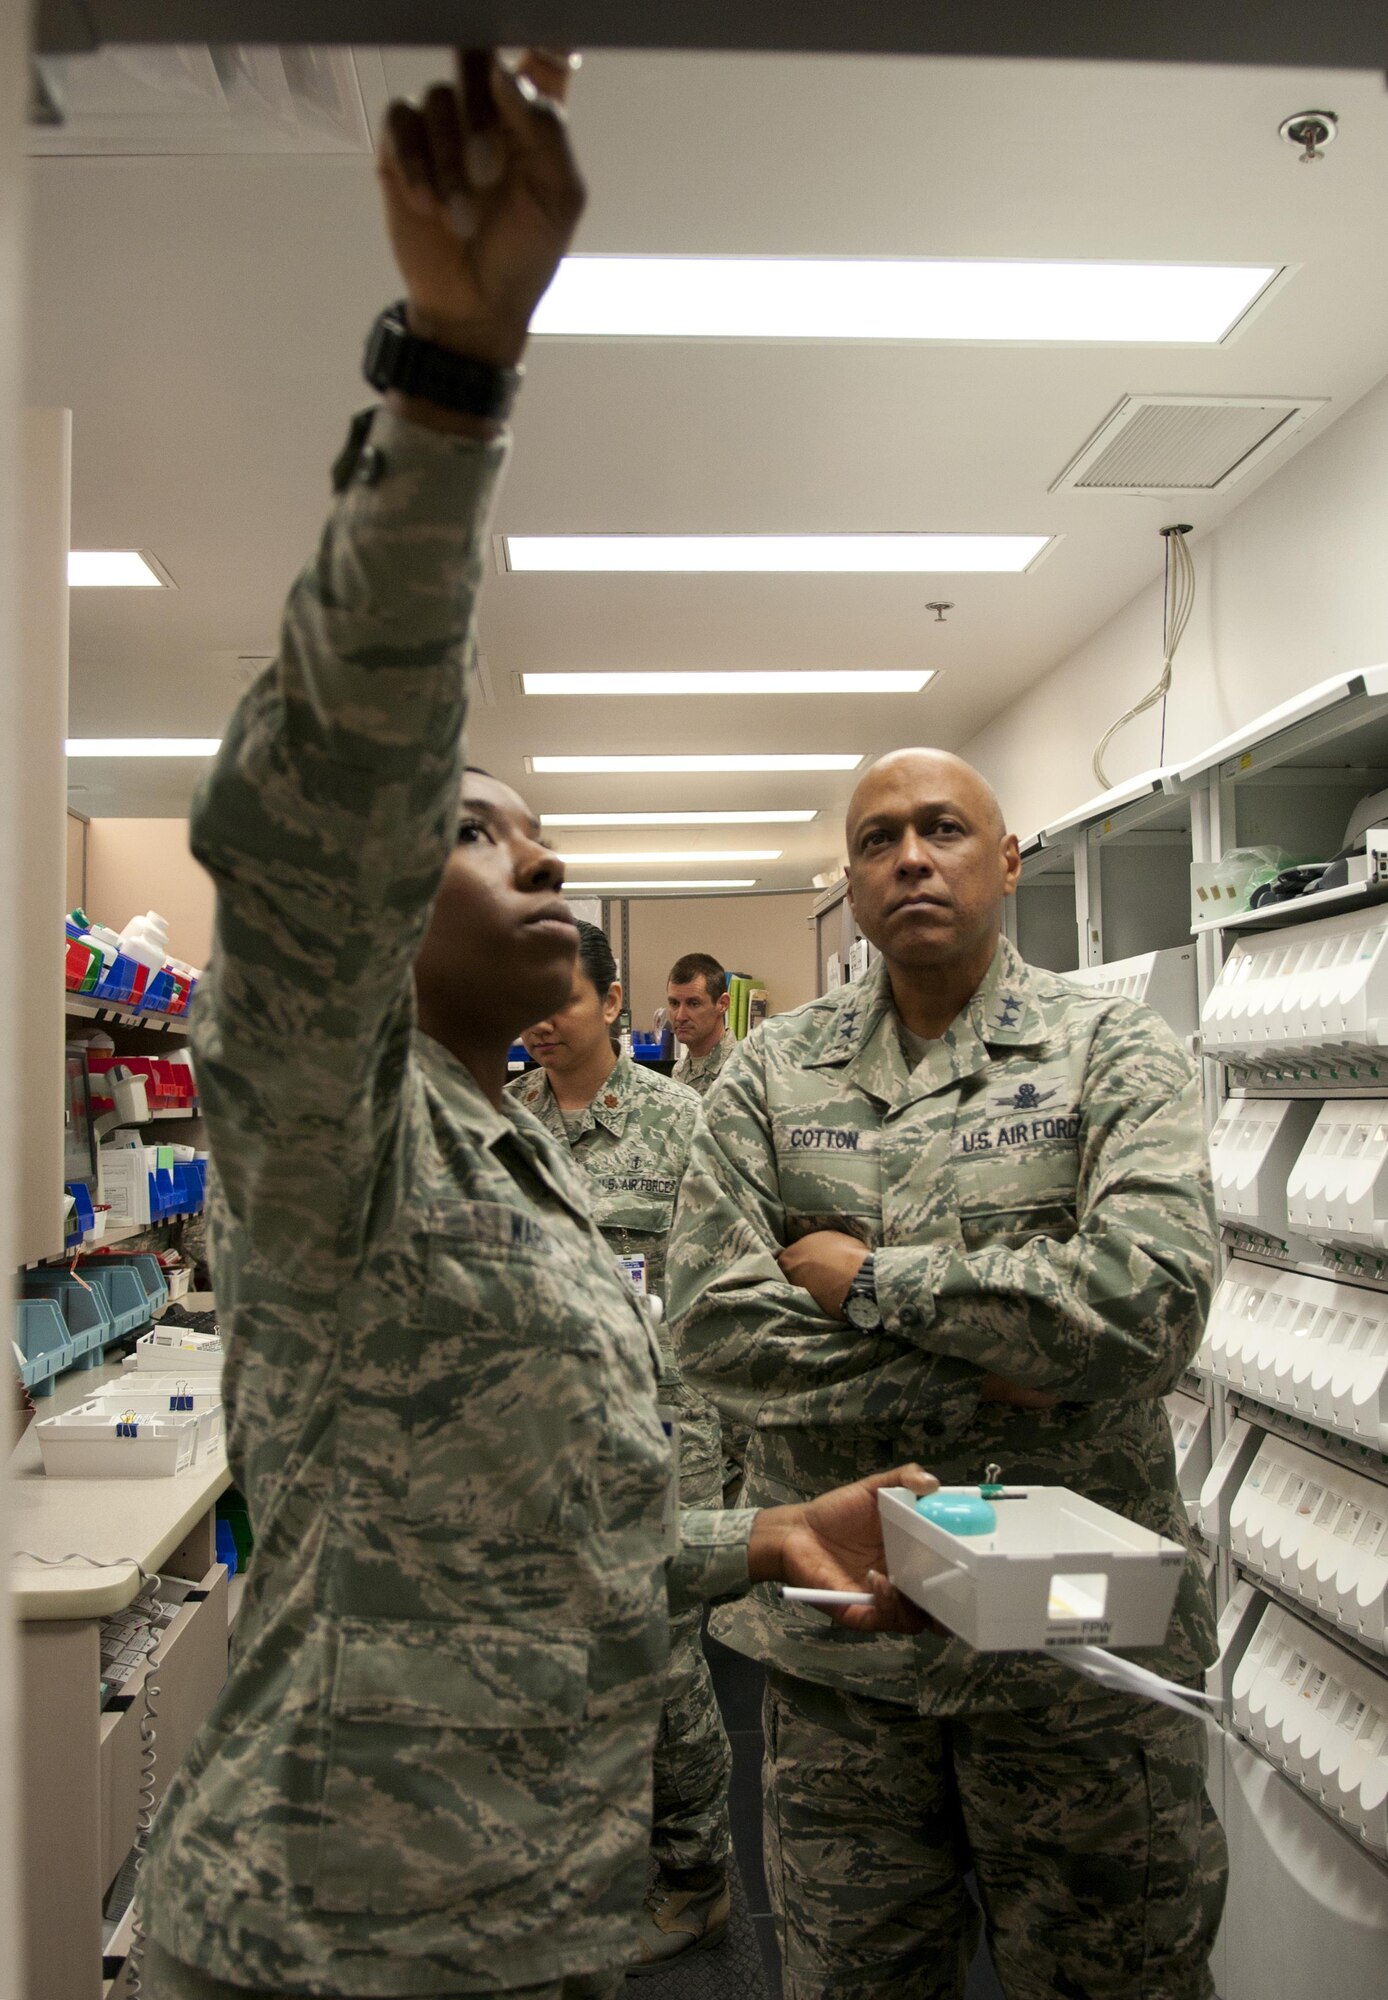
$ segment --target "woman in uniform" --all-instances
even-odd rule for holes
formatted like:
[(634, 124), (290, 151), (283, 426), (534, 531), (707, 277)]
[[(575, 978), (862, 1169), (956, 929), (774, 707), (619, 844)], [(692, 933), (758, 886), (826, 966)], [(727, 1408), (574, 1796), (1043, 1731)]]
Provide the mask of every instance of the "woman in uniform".
[[(227, 1683), (157, 1813), (137, 1899), (146, 2000), (505, 1994), (524, 2000), (608, 2000), (619, 1988), (645, 1883), (651, 1761), (668, 1653), (668, 1607), (780, 1580), (853, 1589), (882, 1558), (872, 1482), (760, 1514), (673, 1510), (669, 1448), (657, 1411), (658, 1350), (642, 1305), (617, 1274), (567, 1156), (536, 1123), (502, 1108), (509, 1042), (570, 992), (577, 940), (556, 858), (512, 789), (465, 768), (463, 742), (476, 599), (527, 323), (569, 240), (584, 198), (559, 107), (567, 60), (532, 50), (517, 74), (480, 54), (418, 106), (392, 105), (379, 161), (388, 225), (407, 296), (376, 323), (367, 372), (386, 402), (353, 424), (320, 545), (289, 595), (277, 658), (239, 703), (192, 816), (193, 849), (217, 885), (215, 948), (191, 1028), (216, 1179), (209, 1247), (224, 1341), (229, 1460), (257, 1538)], [(876, 1581), (874, 1602), (837, 1613), (850, 1625), (891, 1625), (907, 1615)]]
[[(601, 928), (580, 920), (578, 956), (566, 1002), (521, 1036), (540, 1069), (511, 1082), (506, 1096), (540, 1120), (585, 1178), (595, 1221), (636, 1293), (663, 1301), (667, 1240), (699, 1110), (697, 1093), (616, 1051), (611, 1037), (624, 1000), (610, 943)], [(728, 1872), (731, 1844), (727, 1796), (732, 1759), (702, 1646), (702, 1611), (695, 1605), (672, 1620), (670, 1664), (655, 1756), (651, 1875), (637, 1939), (637, 1966), (655, 1969), (689, 1951), (718, 1943), (726, 1931), (730, 1906)], [(662, 1324), (659, 1330), (668, 1374), (667, 1399), (680, 1413), (679, 1481), (682, 1505), (712, 1508), (721, 1506), (721, 1446), (717, 1414), (683, 1382)]]

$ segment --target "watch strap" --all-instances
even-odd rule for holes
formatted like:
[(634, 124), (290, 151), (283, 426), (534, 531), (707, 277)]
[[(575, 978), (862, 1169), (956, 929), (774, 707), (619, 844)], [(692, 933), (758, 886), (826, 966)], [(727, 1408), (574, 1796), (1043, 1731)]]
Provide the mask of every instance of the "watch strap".
[(391, 391), (425, 400), (446, 409), (498, 422), (509, 415), (522, 379), (522, 371), (480, 361), (413, 334), (408, 327), (405, 302), (398, 302), (379, 314), (368, 338), (362, 367), (368, 382), (381, 393)]

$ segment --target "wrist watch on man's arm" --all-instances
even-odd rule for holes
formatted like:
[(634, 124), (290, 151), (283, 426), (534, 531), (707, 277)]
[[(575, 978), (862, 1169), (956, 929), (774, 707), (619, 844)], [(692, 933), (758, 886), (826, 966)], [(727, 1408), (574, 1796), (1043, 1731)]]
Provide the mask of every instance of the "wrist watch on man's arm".
[(864, 1331), (876, 1330), (882, 1326), (882, 1315), (877, 1299), (875, 1283), (874, 1254), (869, 1252), (850, 1284), (844, 1300), (843, 1310), (847, 1320), (857, 1328)]

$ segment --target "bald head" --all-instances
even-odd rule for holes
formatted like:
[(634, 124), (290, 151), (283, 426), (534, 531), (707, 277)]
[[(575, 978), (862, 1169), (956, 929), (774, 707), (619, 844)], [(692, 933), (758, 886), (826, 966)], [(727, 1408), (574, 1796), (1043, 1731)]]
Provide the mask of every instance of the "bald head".
[(951, 753), (931, 748), (903, 748), (884, 755), (867, 770), (856, 787), (847, 810), (845, 830), (848, 853), (853, 854), (855, 829), (886, 797), (955, 806), (975, 824), (1001, 840), (1007, 831), (1004, 817), (994, 790), (973, 766)]
[(1004, 901), (1014, 890), (1021, 865), (1016, 839), (1007, 834), (999, 803), (991, 787), (974, 768), (949, 752), (911, 747), (885, 755), (866, 772), (854, 792), (847, 815), (848, 894), (860, 929), (887, 961), (894, 977), (923, 979), (933, 987), (967, 997), (987, 969), (996, 946)]

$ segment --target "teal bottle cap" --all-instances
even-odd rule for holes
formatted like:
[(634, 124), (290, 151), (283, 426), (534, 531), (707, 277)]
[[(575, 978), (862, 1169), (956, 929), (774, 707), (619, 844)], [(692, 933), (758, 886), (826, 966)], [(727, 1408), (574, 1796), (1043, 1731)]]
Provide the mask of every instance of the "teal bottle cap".
[(951, 1533), (962, 1536), (990, 1534), (998, 1528), (996, 1510), (980, 1493), (971, 1491), (941, 1492), (920, 1497), (916, 1503), (916, 1511), (924, 1518)]

